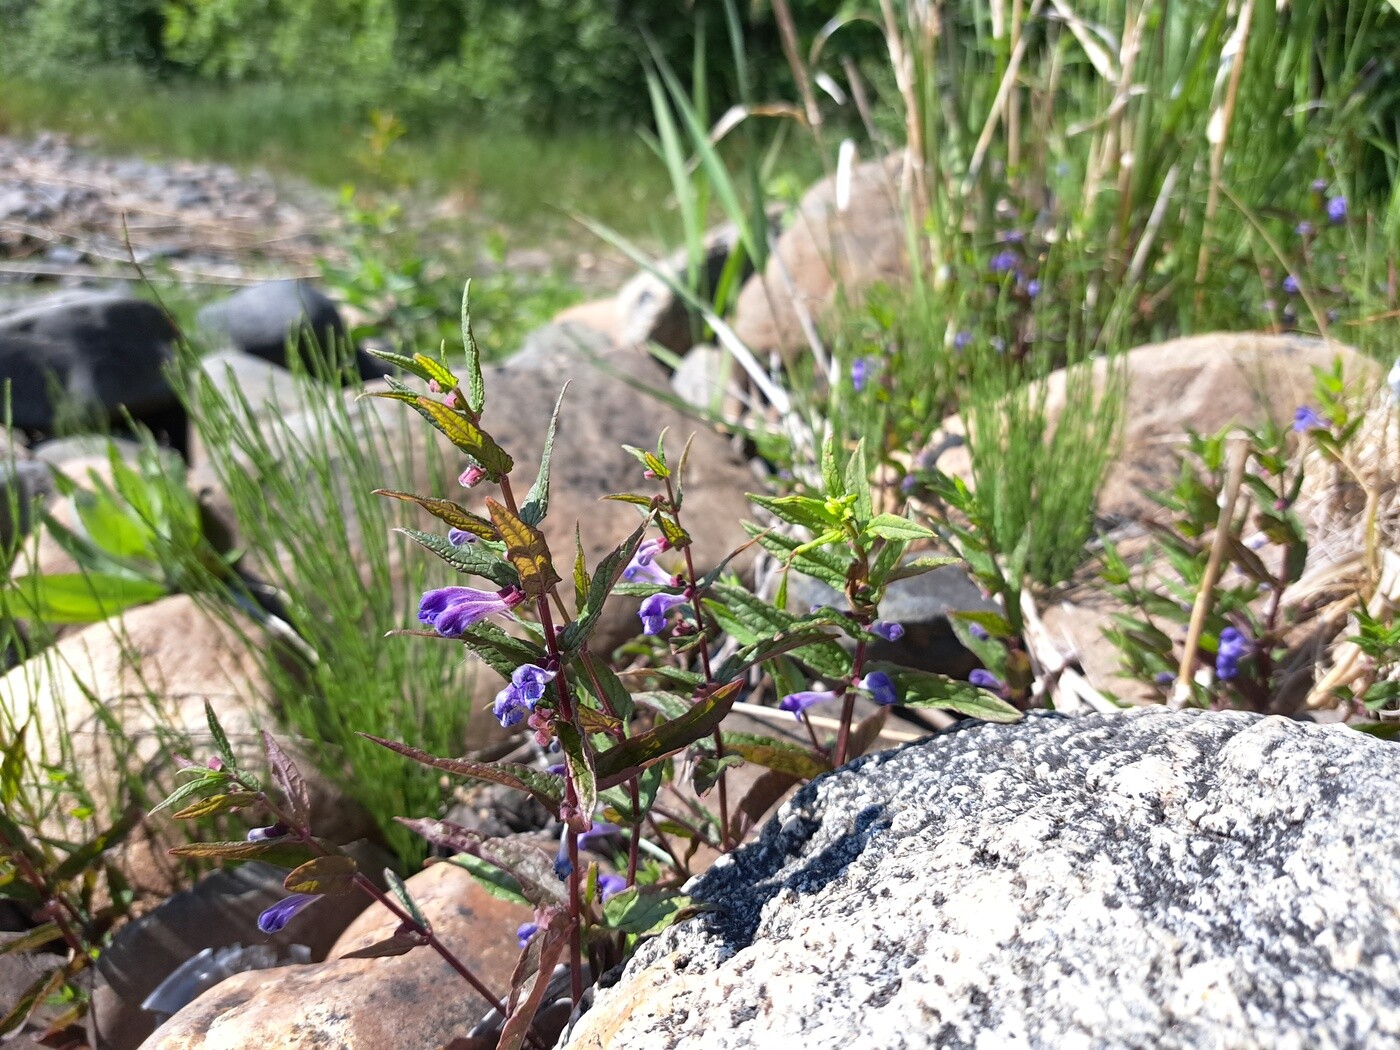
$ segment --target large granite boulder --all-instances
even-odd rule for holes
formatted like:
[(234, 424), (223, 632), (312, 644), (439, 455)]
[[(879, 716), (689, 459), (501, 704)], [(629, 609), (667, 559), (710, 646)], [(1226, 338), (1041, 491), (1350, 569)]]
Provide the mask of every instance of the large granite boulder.
[(139, 420), (151, 422), (156, 429), (180, 430), (172, 436), (182, 440), (184, 431), (177, 424), (178, 402), (163, 370), (171, 358), (176, 332), (164, 312), (153, 303), (125, 296), (101, 293), (59, 294), (0, 318), (0, 383), (11, 383), (12, 425), (25, 430), (50, 432), (58, 419), (94, 416), (105, 422), (121, 423), (123, 408)]
[(1399, 748), (1353, 730), (1243, 714), (1146, 712), (1072, 719), (1042, 712), (1010, 726), (973, 723), (895, 751), (870, 756), (808, 785), (766, 827), (759, 841), (702, 875), (691, 891), (712, 908), (646, 944), (572, 1034), (571, 1048), (905, 1048), (938, 1046), (1369, 1047), (1400, 1042), (1400, 849)]

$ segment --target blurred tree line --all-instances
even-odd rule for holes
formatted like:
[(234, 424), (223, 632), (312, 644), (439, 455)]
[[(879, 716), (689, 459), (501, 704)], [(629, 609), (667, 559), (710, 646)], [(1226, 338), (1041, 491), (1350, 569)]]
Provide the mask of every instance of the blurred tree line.
[[(335, 87), (348, 101), (382, 105), (390, 97), (397, 113), (411, 121), (455, 105), (469, 106), (493, 120), (544, 128), (578, 124), (631, 124), (647, 111), (642, 60), (649, 41), (684, 78), (692, 71), (698, 34), (704, 39), (711, 102), (718, 106), (733, 101), (737, 92), (722, 0), (0, 0), (0, 50), (10, 71), (47, 76), (53, 67), (132, 65), (162, 79), (188, 75), (212, 82), (269, 81)], [(755, 91), (762, 97), (790, 94), (789, 73), (773, 18), (764, 0), (734, 0), (743, 28)], [(800, 31), (808, 40), (840, 6), (836, 0), (791, 0)], [(879, 49), (878, 33), (863, 38), (871, 50)]]

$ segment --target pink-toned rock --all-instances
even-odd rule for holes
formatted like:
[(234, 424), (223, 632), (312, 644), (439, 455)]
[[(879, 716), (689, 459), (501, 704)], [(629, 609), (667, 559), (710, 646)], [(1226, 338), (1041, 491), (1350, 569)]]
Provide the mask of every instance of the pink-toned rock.
[[(379, 905), (373, 905), (344, 932), (326, 963), (239, 974), (215, 987), (167, 1021), (144, 1045), (145, 1050), (318, 1050), (328, 1047), (416, 1050), (442, 1047), (465, 1035), (490, 1007), (429, 947), (418, 948), (402, 956), (374, 959), (344, 959), (343, 954), (391, 936), (399, 922)], [(439, 863), (408, 880), (409, 890), (442, 941), (497, 994), (505, 995), (518, 955), (515, 930), (532, 917), (529, 909), (489, 896), (461, 867)], [(315, 922), (314, 904), (293, 922)]]
[(836, 302), (837, 292), (854, 297), (880, 282), (898, 283), (907, 277), (906, 217), (899, 201), (898, 185), (903, 156), (896, 154), (882, 161), (870, 161), (856, 165), (851, 174), (849, 199), (843, 209), (838, 203), (836, 177), (825, 178), (808, 190), (799, 205), (796, 220), (780, 237), (763, 274), (750, 277), (739, 295), (733, 326), (737, 336), (753, 349), (792, 352), (807, 346), (793, 301), (799, 301), (819, 324)]

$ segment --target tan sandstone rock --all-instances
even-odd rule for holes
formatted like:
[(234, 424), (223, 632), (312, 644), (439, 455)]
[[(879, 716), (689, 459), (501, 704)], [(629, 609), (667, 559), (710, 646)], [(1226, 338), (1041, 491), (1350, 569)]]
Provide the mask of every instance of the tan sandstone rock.
[[(420, 947), (402, 956), (374, 959), (344, 959), (344, 954), (391, 936), (399, 922), (378, 904), (370, 906), (343, 934), (325, 963), (240, 974), (213, 988), (168, 1021), (144, 1044), (145, 1050), (318, 1050), (326, 1046), (405, 1050), (431, 1050), (464, 1035), (490, 1008), (430, 947)], [(490, 896), (460, 867), (445, 863), (432, 866), (407, 881), (410, 891), (440, 938), (492, 991), (504, 996), (518, 956), (516, 929), (532, 917), (529, 909)], [(315, 922), (314, 903), (292, 922)]]

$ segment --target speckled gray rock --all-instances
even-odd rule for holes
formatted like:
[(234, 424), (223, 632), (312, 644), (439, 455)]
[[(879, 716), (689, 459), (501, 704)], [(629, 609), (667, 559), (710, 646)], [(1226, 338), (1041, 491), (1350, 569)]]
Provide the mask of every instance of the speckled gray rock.
[(1400, 1044), (1400, 748), (1351, 730), (1248, 715), (1148, 711), (1075, 720), (1043, 713), (1014, 726), (975, 724), (857, 762), (806, 787), (766, 828), (759, 842), (702, 876), (693, 892), (719, 907), (649, 942), (575, 1030), (570, 1048), (799, 1047), (803, 1050), (929, 1047), (1367, 1047)]

